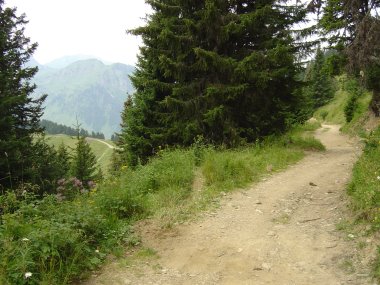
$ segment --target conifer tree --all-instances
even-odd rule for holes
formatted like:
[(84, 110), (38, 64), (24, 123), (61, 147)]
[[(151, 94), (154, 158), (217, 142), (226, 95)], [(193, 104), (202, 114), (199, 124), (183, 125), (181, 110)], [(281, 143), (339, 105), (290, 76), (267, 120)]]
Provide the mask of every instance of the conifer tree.
[(368, 88), (373, 91), (373, 98), (371, 104), (371, 108), (377, 116), (380, 116), (380, 19), (379, 15), (380, 9), (380, 0), (313, 0), (311, 3), (313, 7), (321, 7), (322, 16), (319, 24), (322, 30), (322, 33), (331, 44), (342, 47), (347, 58), (347, 63), (348, 71), (353, 75), (358, 77), (362, 76)]
[(38, 45), (31, 42), (24, 34), (24, 27), (27, 22), (25, 15), (17, 16), (15, 8), (4, 8), (4, 0), (0, 0), (0, 115), (0, 184), (6, 187), (14, 186), (19, 183), (31, 179), (32, 171), (32, 159), (33, 155), (32, 138), (33, 134), (41, 131), (39, 127), (39, 120), (42, 114), (42, 108), (41, 106), (46, 96), (34, 100), (31, 96), (36, 86), (30, 83), (31, 78), (36, 74), (38, 68), (29, 68), (25, 66)]
[(313, 103), (313, 109), (315, 109), (322, 106), (332, 99), (334, 95), (334, 90), (332, 80), (327, 67), (327, 58), (322, 50), (318, 47), (316, 54), (315, 59), (312, 63), (310, 72), (308, 80), (310, 85), (307, 91), (310, 93), (311, 99)]
[(92, 180), (96, 177), (96, 165), (97, 163), (96, 158), (90, 146), (87, 142), (86, 139), (78, 134), (77, 139), (78, 139), (72, 160), (72, 165), (71, 174), (77, 178), (84, 183), (88, 184), (87, 183)]
[(139, 60), (137, 71), (131, 79), (137, 91), (125, 107), (123, 117), (122, 146), (126, 152), (129, 163), (136, 164), (139, 158), (143, 163), (159, 146), (172, 145), (190, 145), (197, 135), (201, 135), (210, 143), (232, 146), (242, 141), (253, 141), (260, 137), (286, 129), (288, 121), (295, 119), (291, 114), (296, 104), (297, 99), (294, 92), (297, 83), (294, 78), (297, 71), (295, 60), (296, 47), (290, 34), (290, 27), (296, 22), (301, 20), (303, 15), (296, 7), (280, 4), (287, 1), (238, 1), (216, 0), (197, 1), (181, 0), (149, 0), (154, 12), (149, 18), (147, 26), (132, 30), (133, 34), (142, 36), (144, 43)]
[(57, 152), (57, 162), (60, 167), (59, 175), (58, 173), (59, 178), (64, 178), (68, 176), (70, 168), (70, 157), (67, 148), (64, 144), (63, 141), (59, 146)]

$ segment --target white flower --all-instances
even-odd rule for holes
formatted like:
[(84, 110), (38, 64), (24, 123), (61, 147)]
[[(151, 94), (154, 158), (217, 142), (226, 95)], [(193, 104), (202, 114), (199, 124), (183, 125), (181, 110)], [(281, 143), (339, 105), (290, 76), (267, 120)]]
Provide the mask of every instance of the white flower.
[(380, 176), (377, 176), (377, 179), (380, 180)]
[(99, 253), (99, 250), (97, 249), (94, 251), (97, 253)]
[(30, 241), (28, 238), (23, 238), (22, 241), (25, 242)]
[(33, 274), (30, 272), (26, 272), (24, 275), (26, 279), (30, 278)]

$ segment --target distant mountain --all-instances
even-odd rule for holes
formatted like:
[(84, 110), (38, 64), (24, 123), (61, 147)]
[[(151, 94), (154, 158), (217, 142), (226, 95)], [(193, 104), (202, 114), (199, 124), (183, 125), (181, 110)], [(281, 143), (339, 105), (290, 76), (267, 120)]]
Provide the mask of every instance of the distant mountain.
[(73, 63), (77, 62), (78, 61), (97, 58), (87, 55), (71, 55), (69, 56), (65, 56), (54, 60), (50, 62), (45, 64), (46, 67), (54, 68), (57, 69), (61, 69), (66, 67)]
[(54, 68), (36, 63), (40, 70), (34, 78), (34, 82), (38, 85), (34, 96), (39, 96), (43, 94), (48, 94), (45, 104), (45, 110), (43, 118), (57, 123), (72, 126), (76, 124), (76, 117), (82, 127), (90, 131), (100, 132), (104, 133), (106, 137), (110, 137), (114, 132), (119, 130), (121, 121), (120, 114), (128, 94), (134, 91), (128, 76), (134, 72), (134, 67), (118, 63), (109, 65), (105, 65), (102, 61), (95, 59), (88, 59), (76, 61), (63, 68)]

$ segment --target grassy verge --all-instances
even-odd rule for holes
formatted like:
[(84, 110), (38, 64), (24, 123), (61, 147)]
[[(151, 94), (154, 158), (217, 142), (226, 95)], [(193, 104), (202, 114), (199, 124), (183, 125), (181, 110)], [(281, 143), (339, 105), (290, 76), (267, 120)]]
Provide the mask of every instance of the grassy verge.
[(55, 196), (47, 196), (40, 201), (34, 198), (32, 189), (25, 189), (0, 196), (0, 250), (0, 284), (66, 284), (75, 279), (85, 277), (85, 273), (94, 269), (102, 263), (108, 253), (118, 254), (125, 246), (137, 244), (139, 240), (130, 232), (130, 224), (139, 219), (152, 216), (160, 219), (163, 226), (169, 226), (196, 216), (202, 210), (209, 209), (222, 193), (247, 185), (258, 180), (269, 173), (283, 169), (288, 165), (299, 161), (304, 155), (304, 150), (320, 150), (324, 147), (307, 133), (317, 128), (317, 124), (298, 127), (282, 137), (270, 138), (263, 142), (231, 150), (217, 149), (204, 145), (199, 145), (189, 149), (163, 150), (146, 165), (133, 170), (126, 168), (122, 170), (120, 176), (111, 178), (88, 193), (78, 193), (74, 199), (62, 201)]
[[(364, 150), (362, 155), (354, 166), (352, 179), (348, 188), (348, 193), (352, 198), (351, 202), (353, 210), (358, 214), (359, 220), (371, 225), (373, 232), (377, 233), (380, 229), (380, 128), (378, 128), (368, 136)], [(377, 249), (379, 253), (374, 263), (374, 276), (380, 281), (380, 248)]]

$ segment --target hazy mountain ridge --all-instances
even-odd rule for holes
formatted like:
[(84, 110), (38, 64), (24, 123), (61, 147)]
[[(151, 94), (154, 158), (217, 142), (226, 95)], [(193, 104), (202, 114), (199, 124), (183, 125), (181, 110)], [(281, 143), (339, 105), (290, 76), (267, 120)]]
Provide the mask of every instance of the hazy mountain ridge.
[(37, 84), (36, 96), (43, 94), (48, 94), (45, 104), (45, 112), (43, 118), (50, 120), (54, 122), (71, 126), (75, 124), (77, 118), (82, 127), (90, 131), (101, 132), (110, 137), (114, 132), (119, 130), (121, 121), (120, 116), (123, 106), (128, 94), (134, 92), (128, 75), (134, 72), (134, 67), (119, 63), (107, 65), (97, 59), (86, 59), (84, 60), (76, 61), (61, 69), (52, 68), (47, 66), (38, 64), (39, 70), (33, 81)]

